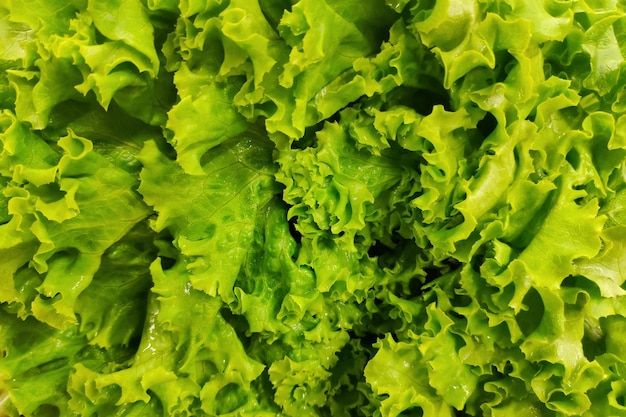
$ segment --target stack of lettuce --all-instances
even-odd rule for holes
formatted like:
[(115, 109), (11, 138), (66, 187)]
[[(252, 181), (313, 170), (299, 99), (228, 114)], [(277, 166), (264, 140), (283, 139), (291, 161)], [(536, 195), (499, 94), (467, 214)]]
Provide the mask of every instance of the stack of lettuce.
[(626, 70), (626, 10), (617, 0), (179, 0), (0, 0), (0, 412), (10, 416), (462, 416), (626, 416)]

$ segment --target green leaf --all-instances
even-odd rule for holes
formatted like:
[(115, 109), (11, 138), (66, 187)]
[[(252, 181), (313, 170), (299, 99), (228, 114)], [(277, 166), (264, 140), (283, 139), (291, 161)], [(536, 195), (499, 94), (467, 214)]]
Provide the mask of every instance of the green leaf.
[(574, 272), (572, 262), (577, 259), (584, 258), (591, 258), (597, 255), (601, 247), (600, 236), (604, 222), (603, 218), (597, 216), (597, 203), (592, 201), (582, 205), (577, 204), (576, 199), (582, 196), (580, 192), (570, 187), (566, 177), (561, 185), (558, 196), (529, 244), (517, 259), (527, 265), (536, 285), (552, 289), (556, 289), (566, 277)]
[[(156, 231), (168, 229), (173, 236), (175, 245), (188, 260), (192, 286), (213, 296), (219, 296), (226, 302), (234, 301), (233, 285), (252, 242), (257, 212), (263, 208), (277, 191), (272, 175), (274, 169), (271, 163), (271, 149), (264, 140), (253, 138), (239, 139), (235, 138), (224, 143), (209, 153), (206, 158), (207, 163), (202, 167), (206, 175), (187, 175), (175, 162), (167, 160), (153, 142), (147, 142), (139, 158), (144, 165), (139, 190), (147, 203), (153, 205), (159, 215), (154, 224)], [(169, 190), (169, 196), (163, 194), (164, 190)]]
[(417, 346), (401, 342), (395, 342), (389, 334), (385, 339), (381, 340), (379, 349), (374, 358), (370, 360), (365, 370), (365, 376), (368, 382), (372, 386), (375, 393), (388, 396), (381, 403), (381, 415), (385, 417), (395, 417), (408, 410), (413, 410), (418, 407), (429, 415), (439, 417), (450, 417), (454, 415), (452, 407), (439, 398), (429, 384), (428, 369), (424, 364), (422, 356)]

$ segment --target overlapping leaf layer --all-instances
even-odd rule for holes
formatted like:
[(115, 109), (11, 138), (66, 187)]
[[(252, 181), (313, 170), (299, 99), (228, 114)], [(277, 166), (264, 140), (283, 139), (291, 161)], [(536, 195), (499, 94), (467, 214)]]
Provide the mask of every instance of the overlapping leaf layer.
[(419, 416), (624, 416), (626, 411), (626, 73), (626, 9), (614, 0), (523, 1), (519, 0), (0, 0), (0, 412), (10, 416)]

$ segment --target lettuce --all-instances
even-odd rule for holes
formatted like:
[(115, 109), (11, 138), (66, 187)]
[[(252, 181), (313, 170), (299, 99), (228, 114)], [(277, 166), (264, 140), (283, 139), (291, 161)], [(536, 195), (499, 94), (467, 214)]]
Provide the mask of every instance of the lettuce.
[(626, 414), (626, 117), (626, 10), (623, 3), (605, 0), (551, 1), (281, 0), (118, 0), (0, 0), (0, 416), (412, 416), (616, 416)]

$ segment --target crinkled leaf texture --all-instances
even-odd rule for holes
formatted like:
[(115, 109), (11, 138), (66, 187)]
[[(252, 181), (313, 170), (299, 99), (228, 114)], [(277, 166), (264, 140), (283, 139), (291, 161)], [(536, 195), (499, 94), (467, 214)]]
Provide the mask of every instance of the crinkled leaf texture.
[(626, 415), (626, 75), (626, 11), (619, 1), (419, 0), (0, 0), (0, 416), (135, 416), (438, 417), (467, 416), (589, 417)]

